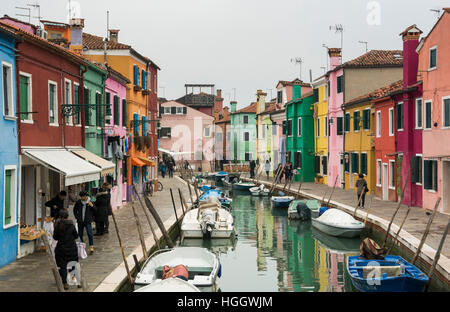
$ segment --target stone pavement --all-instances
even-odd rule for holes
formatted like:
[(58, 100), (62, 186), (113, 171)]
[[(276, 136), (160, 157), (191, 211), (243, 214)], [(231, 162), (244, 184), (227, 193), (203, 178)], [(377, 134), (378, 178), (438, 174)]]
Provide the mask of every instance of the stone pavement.
[[(53, 292), (57, 291), (53, 275), (48, 264), (47, 256), (45, 252), (36, 251), (35, 253), (18, 260), (0, 269), (0, 292)], [(87, 249), (88, 257), (80, 261), (83, 273), (87, 281), (89, 291), (93, 291), (123, 260), (113, 221), (110, 216), (109, 233), (99, 237), (94, 235), (95, 254), (90, 255)], [(186, 185), (176, 178), (166, 178), (160, 180), (164, 187), (163, 191), (155, 193), (150, 199), (163, 222), (172, 217), (174, 212), (169, 189), (173, 188), (175, 204), (179, 207), (180, 202), (178, 188), (180, 188), (186, 201), (190, 202), (188, 189)], [(141, 247), (136, 222), (129, 202), (119, 209), (115, 213), (126, 255), (128, 256), (137, 248)], [(135, 207), (143, 228), (144, 235), (146, 239), (153, 236), (144, 213), (138, 202)], [(83, 291), (75, 286), (71, 286), (69, 291)], [(158, 229), (157, 224), (153, 221), (154, 230)], [(87, 237), (85, 233), (85, 242), (87, 242)], [(153, 246), (145, 246), (149, 249)], [(178, 218), (181, 212), (178, 211)]]
[[(429, 217), (426, 213), (431, 213), (432, 211), (417, 207), (412, 207), (404, 225), (402, 229), (408, 232), (419, 240), (421, 240), (427, 224)], [(448, 214), (436, 213), (425, 243), (436, 250), (438, 247), (449, 218)], [(385, 220), (390, 221), (394, 212), (398, 205), (398, 202), (385, 201), (373, 196), (372, 203), (369, 213)], [(336, 188), (332, 196), (332, 201), (355, 207), (358, 204), (356, 192), (349, 190), (344, 190), (340, 188)], [(332, 193), (332, 188), (324, 184), (308, 183), (304, 182), (301, 188), (301, 192), (317, 195), (322, 199), (326, 193), (325, 200), (326, 202)], [(407, 210), (407, 205), (402, 205), (393, 222), (399, 226), (403, 220)], [(447, 237), (441, 254), (450, 257), (450, 238)], [(364, 214), (367, 212), (372, 195), (366, 194)], [(299, 182), (293, 182), (291, 185), (291, 192), (298, 192)], [(269, 183), (273, 183), (273, 178), (269, 178), (263, 177), (260, 182)], [(284, 179), (282, 184), (278, 184), (279, 187), (284, 187)]]

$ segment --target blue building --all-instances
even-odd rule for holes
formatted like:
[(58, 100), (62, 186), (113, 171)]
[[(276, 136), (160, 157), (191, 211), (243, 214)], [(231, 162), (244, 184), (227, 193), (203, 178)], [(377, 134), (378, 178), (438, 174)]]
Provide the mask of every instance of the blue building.
[(0, 25), (0, 65), (1, 69), (0, 82), (0, 105), (3, 117), (0, 120), (0, 132), (2, 135), (0, 142), (0, 267), (12, 262), (16, 259), (18, 251), (19, 209), (19, 183), (20, 171), (18, 149), (17, 106), (17, 93), (15, 51), (15, 41), (21, 39)]

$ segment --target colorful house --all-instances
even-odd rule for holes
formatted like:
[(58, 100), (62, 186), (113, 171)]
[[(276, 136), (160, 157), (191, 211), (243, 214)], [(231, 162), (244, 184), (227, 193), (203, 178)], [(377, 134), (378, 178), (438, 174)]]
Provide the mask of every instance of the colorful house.
[(0, 166), (1, 170), (0, 181), (0, 200), (1, 204), (0, 209), (0, 268), (16, 259), (18, 252), (18, 244), (20, 193), (19, 183), (20, 179), (20, 168), (18, 150), (18, 130), (16, 116), (18, 116), (17, 111), (17, 86), (16, 71), (15, 48), (16, 41), (20, 41), (20, 37), (10, 30), (4, 27), (0, 23), (0, 45), (3, 47), (0, 50), (0, 63), (2, 70), (2, 74), (0, 78), (0, 103), (3, 110), (3, 118), (0, 119), (0, 131), (5, 134), (2, 139), (0, 146)]
[(231, 137), (231, 115), (229, 107), (225, 107), (222, 111), (216, 111), (214, 114), (215, 122), (215, 158), (218, 163), (220, 170), (223, 170), (223, 164), (229, 160), (231, 160), (230, 155), (230, 149), (229, 149)]
[(331, 48), (328, 50), (330, 58), (331, 69), (326, 75), (329, 83), (328, 88), (329, 95), (328, 104), (328, 113), (329, 133), (328, 148), (329, 152), (328, 165), (328, 185), (345, 188), (345, 169), (349, 164), (349, 159), (346, 159), (344, 153), (344, 112), (342, 108), (344, 103), (350, 99), (354, 99), (376, 89), (401, 79), (402, 75), (402, 51), (394, 50), (372, 50), (357, 58), (342, 64), (341, 63), (341, 49)]
[(325, 75), (318, 78), (312, 83), (314, 95), (314, 128), (315, 164), (315, 169), (316, 177), (321, 176), (316, 181), (324, 184), (328, 184), (328, 134), (329, 130), (328, 115), (328, 86)]
[(180, 103), (173, 101), (169, 101), (161, 104), (161, 122), (159, 145), (161, 149), (167, 150), (173, 153), (175, 161), (179, 161), (188, 160), (194, 170), (211, 172), (213, 169), (211, 165), (214, 160), (214, 117), (206, 114)]
[(314, 93), (311, 91), (298, 98), (300, 93), (300, 86), (295, 86), (293, 96), (294, 100), (286, 104), (287, 134), (287, 150), (288, 160), (292, 162), (293, 168), (298, 171), (298, 175), (295, 176), (295, 181), (301, 181), (302, 176), (304, 182), (313, 182), (315, 178), (314, 161), (315, 156), (314, 137)]
[(252, 160), (256, 160), (256, 137), (257, 133), (256, 124), (256, 109), (257, 103), (255, 102), (248, 106), (236, 111), (237, 102), (234, 101), (230, 102), (231, 108), (231, 128), (230, 149), (231, 151), (230, 156), (230, 160), (236, 163), (243, 163)]
[(439, 208), (439, 212), (450, 213), (450, 145), (448, 144), (450, 136), (450, 71), (448, 67), (448, 61), (450, 57), (450, 44), (448, 38), (450, 26), (450, 8), (444, 8), (443, 14), (428, 35), (422, 39), (417, 50), (419, 54), (419, 72), (423, 81), (423, 114), (418, 115), (423, 118), (423, 196), (423, 208), (433, 209), (438, 196), (442, 198)]

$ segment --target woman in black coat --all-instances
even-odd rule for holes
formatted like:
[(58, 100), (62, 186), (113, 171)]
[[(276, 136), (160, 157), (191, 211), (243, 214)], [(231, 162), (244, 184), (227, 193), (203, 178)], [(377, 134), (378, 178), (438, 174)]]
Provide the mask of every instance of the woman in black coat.
[(78, 234), (72, 221), (68, 219), (69, 215), (65, 210), (59, 212), (60, 218), (56, 221), (54, 231), (53, 238), (58, 241), (55, 250), (55, 258), (63, 284), (64, 284), (64, 289), (68, 289), (67, 278), (67, 264), (72, 261), (78, 261), (78, 249), (75, 241), (78, 237)]
[(109, 193), (104, 189), (100, 188), (98, 193), (96, 197), (95, 206), (96, 210), (95, 215), (96, 228), (96, 232), (95, 236), (103, 235), (104, 233), (105, 222), (107, 221), (108, 215), (108, 211), (110, 199)]

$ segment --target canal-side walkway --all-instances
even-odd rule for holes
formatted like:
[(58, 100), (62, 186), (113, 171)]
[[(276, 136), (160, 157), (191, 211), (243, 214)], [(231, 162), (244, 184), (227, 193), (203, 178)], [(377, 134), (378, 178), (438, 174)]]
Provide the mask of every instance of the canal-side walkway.
[[(112, 218), (110, 217), (109, 233), (99, 237), (94, 235), (95, 254), (89, 256), (85, 259), (80, 261), (82, 270), (88, 285), (88, 291), (114, 291), (120, 281), (127, 277), (121, 269), (124, 265), (120, 247)], [(56, 284), (48, 263), (46, 252), (36, 252), (12, 263), (0, 269), (0, 292), (57, 292)], [(180, 188), (186, 201), (190, 202), (188, 188), (178, 177), (160, 179), (164, 187), (163, 191), (155, 193), (150, 199), (165, 225), (167, 231), (176, 221), (169, 189), (173, 188), (174, 196), (178, 217), (182, 215), (178, 190)], [(138, 259), (142, 259), (142, 251), (135, 219), (129, 202), (114, 213), (116, 218), (130, 269), (135, 268), (132, 256), (135, 253)], [(144, 212), (137, 201), (135, 207), (142, 226), (148, 251), (155, 244), (153, 237)], [(161, 238), (161, 233), (153, 219), (153, 226), (157, 236)], [(70, 286), (69, 292), (83, 291), (75, 286)]]
[[(416, 251), (427, 225), (429, 218), (427, 214), (433, 212), (419, 207), (412, 207), (408, 216), (399, 237), (399, 241), (413, 252), (417, 252)], [(420, 255), (422, 259), (431, 264), (434, 258), (435, 252), (438, 247), (449, 218), (447, 214), (436, 213), (428, 235)], [(369, 212), (368, 221), (378, 226), (386, 231), (389, 223), (398, 205), (398, 202), (384, 201), (374, 196), (373, 195), (371, 207)], [(339, 188), (335, 188), (330, 203), (352, 214), (357, 204), (357, 197), (356, 192)], [(310, 183), (303, 183), (299, 194), (303, 197), (321, 200), (325, 197), (325, 202), (328, 201), (333, 189), (324, 184)], [(447, 238), (443, 247), (437, 269), (449, 282), (450, 278), (450, 238)], [(402, 205), (392, 224), (390, 233), (396, 234), (408, 208), (406, 205)], [(365, 209), (358, 209), (357, 216), (363, 219), (366, 217), (367, 212), (372, 195), (366, 195)], [(274, 178), (261, 178), (260, 182), (271, 187)], [(296, 193), (299, 187), (299, 182), (293, 182), (290, 187), (290, 191)], [(284, 185), (284, 180), (282, 184), (277, 184), (277, 189), (283, 189)], [(242, 177), (245, 180), (256, 182), (258, 181)]]

